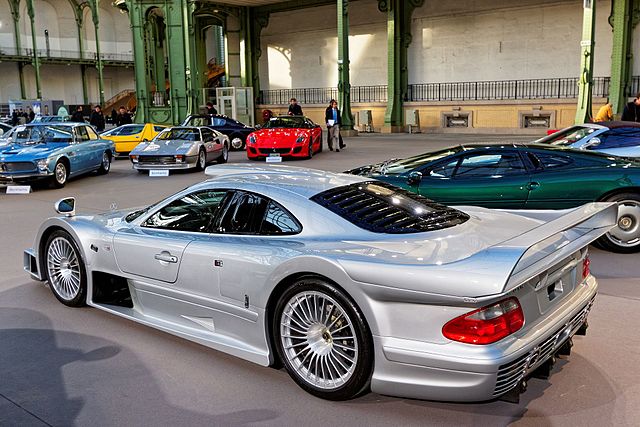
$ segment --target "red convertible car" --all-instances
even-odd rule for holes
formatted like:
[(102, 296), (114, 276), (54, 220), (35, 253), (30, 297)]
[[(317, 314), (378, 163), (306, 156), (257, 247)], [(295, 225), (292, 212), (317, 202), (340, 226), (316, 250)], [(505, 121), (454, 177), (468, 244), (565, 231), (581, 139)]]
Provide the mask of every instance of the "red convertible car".
[(310, 158), (316, 153), (322, 151), (322, 128), (304, 116), (278, 116), (270, 119), (259, 129), (248, 136), (246, 145), (248, 158), (254, 160), (270, 157), (283, 157)]

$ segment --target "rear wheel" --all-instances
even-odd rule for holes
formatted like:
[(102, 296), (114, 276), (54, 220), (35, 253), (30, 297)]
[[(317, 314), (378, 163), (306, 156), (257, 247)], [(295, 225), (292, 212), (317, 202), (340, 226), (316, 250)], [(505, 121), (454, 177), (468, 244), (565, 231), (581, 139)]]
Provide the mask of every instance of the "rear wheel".
[(197, 171), (201, 171), (205, 169), (206, 165), (206, 153), (204, 149), (200, 149), (196, 163), (196, 169)]
[(241, 137), (235, 135), (230, 138), (231, 143), (231, 147), (235, 150), (242, 150), (245, 146), (245, 145)]
[(52, 179), (52, 185), (56, 188), (60, 188), (64, 187), (67, 181), (69, 173), (66, 162), (59, 160), (54, 167), (54, 173)]
[(87, 282), (85, 266), (77, 246), (73, 238), (66, 231), (58, 230), (51, 234), (47, 240), (44, 251), (46, 270), (46, 276), (54, 296), (62, 303), (68, 306), (74, 307), (83, 306), (86, 302)]
[(373, 347), (370, 333), (363, 316), (357, 307), (343, 291), (318, 277), (307, 277), (299, 280), (283, 293), (276, 306), (272, 333), (274, 337), (278, 354), (289, 374), (301, 388), (321, 398), (332, 400), (347, 400), (355, 397), (368, 388), (373, 366)]
[(606, 250), (619, 253), (632, 253), (640, 251), (640, 195), (633, 193), (621, 193), (609, 197), (604, 201), (611, 202), (617, 202), (618, 206), (618, 213), (617, 226), (600, 238), (597, 242), (600, 247)]
[(108, 173), (110, 171), (111, 157), (107, 151), (105, 151), (102, 156), (101, 164), (100, 165), (97, 171), (99, 175), (103, 175)]

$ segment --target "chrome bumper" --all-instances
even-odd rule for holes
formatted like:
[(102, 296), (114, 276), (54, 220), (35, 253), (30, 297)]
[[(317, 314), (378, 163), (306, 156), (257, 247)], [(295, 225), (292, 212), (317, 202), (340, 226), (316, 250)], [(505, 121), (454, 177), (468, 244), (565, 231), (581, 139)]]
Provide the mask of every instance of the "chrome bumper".
[(477, 351), (478, 346), (458, 343), (434, 344), (390, 337), (374, 336), (375, 366), (370, 388), (373, 392), (402, 397), (443, 401), (478, 402), (495, 399), (515, 388), (535, 370), (556, 353), (578, 330), (585, 322), (597, 291), (597, 282), (593, 276), (587, 279), (587, 285), (578, 290), (553, 314), (521, 336), (508, 337), (509, 345), (487, 345), (480, 356)]

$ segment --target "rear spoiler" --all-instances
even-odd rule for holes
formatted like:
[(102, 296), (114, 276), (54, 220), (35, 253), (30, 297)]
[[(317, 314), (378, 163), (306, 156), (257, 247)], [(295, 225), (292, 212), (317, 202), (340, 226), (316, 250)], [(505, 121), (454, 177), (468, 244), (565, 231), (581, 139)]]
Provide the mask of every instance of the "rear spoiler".
[(496, 255), (506, 250), (512, 253), (521, 249), (521, 254), (514, 266), (501, 292), (507, 292), (547, 270), (551, 266), (556, 264), (569, 257), (606, 233), (617, 224), (617, 214), (618, 208), (616, 203), (589, 203), (571, 210), (555, 211), (508, 211), (511, 213), (532, 218), (550, 221), (518, 236), (485, 250)]

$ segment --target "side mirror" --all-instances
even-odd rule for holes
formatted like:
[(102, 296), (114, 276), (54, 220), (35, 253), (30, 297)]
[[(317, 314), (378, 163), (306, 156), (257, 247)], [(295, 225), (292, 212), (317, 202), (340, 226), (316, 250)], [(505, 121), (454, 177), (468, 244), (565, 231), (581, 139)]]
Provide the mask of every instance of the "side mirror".
[(584, 148), (595, 147), (601, 144), (601, 140), (597, 137), (595, 137), (591, 139), (585, 144)]
[(75, 197), (70, 197), (68, 198), (64, 198), (57, 201), (54, 206), (55, 211), (59, 214), (64, 215), (68, 217), (71, 217), (75, 215)]
[(262, 125), (260, 124), (256, 124), (255, 127), (256, 130), (258, 130), (262, 128)]
[(407, 179), (407, 183), (410, 185), (416, 185), (420, 183), (423, 177), (422, 173), (420, 172), (415, 171), (410, 173)]

